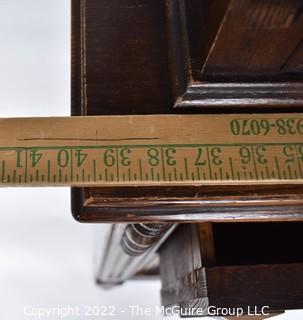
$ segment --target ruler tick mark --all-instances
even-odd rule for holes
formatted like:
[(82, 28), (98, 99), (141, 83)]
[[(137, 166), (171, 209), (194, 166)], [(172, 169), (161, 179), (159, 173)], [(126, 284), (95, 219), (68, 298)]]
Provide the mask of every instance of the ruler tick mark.
[[(292, 179), (292, 174), (290, 166), (289, 165), (287, 166), (288, 170), (289, 177), (292, 181), (293, 177)], [(286, 179), (286, 178), (285, 177), (285, 179)]]
[(278, 175), (279, 180), (281, 180), (281, 176), (279, 164), (277, 156), (275, 158), (275, 163)]
[(229, 157), (229, 161), (232, 177), (232, 179), (235, 180), (235, 176), (234, 171), (233, 162), (231, 157)]
[(142, 160), (140, 157), (139, 162), (139, 167), (140, 181), (144, 180), (143, 179), (143, 173), (142, 164)]
[(177, 175), (177, 170), (175, 166), (174, 169), (174, 180), (177, 181), (178, 180)]
[[(259, 179), (257, 167), (255, 156), (255, 154), (253, 146), (252, 145), (251, 150), (253, 160), (255, 175), (255, 176), (257, 180)], [(251, 178), (252, 180), (252, 175)]]
[(96, 161), (94, 158), (93, 163), (93, 178), (96, 183), (97, 177), (97, 172), (96, 165)]
[(188, 164), (187, 158), (184, 158), (184, 164), (185, 170), (186, 180), (189, 180), (189, 177)]
[(284, 179), (286, 180), (287, 179), (287, 175), (285, 170), (282, 171)]
[(207, 146), (207, 156), (208, 162), (207, 160), (208, 164), (209, 172), (210, 180), (212, 180), (212, 170), (211, 166), (210, 155), (209, 149)]
[(47, 172), (48, 182), (50, 182), (51, 170), (51, 162), (49, 159), (47, 162)]
[(4, 160), (2, 162), (2, 170), (1, 177), (1, 181), (4, 182), (5, 176), (5, 168), (6, 164)]
[(162, 146), (161, 148), (161, 156), (162, 168), (163, 180), (166, 181), (166, 174), (165, 169), (164, 156), (164, 152)]
[(198, 180), (201, 180), (200, 171), (200, 170), (199, 166), (196, 166), (197, 176), (198, 176)]

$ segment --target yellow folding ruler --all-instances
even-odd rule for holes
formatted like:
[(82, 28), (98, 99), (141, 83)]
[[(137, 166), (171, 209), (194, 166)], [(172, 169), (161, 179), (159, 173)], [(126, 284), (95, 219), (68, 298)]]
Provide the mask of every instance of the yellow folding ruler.
[(26, 186), (41, 186), (70, 185), (74, 186), (171, 185), (255, 184), (271, 184), (276, 183), (299, 184), (303, 183), (303, 114), (286, 114), (176, 115), (73, 117), (0, 119), (0, 185), (5, 186), (21, 185)]

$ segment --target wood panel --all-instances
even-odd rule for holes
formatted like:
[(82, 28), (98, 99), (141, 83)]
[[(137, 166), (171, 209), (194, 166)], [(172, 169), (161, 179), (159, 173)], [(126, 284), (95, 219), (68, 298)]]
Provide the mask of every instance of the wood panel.
[[(72, 0), (73, 12), (73, 54), (74, 60), (73, 75), (74, 89), (73, 114), (79, 114), (79, 104), (75, 101), (81, 98), (81, 113), (88, 115), (115, 114), (136, 114), (159, 113), (167, 112), (170, 104), (169, 99), (168, 84), (167, 59), (165, 53), (166, 47), (164, 28), (164, 17), (165, 13), (163, 1), (159, 0), (85, 0)], [(78, 96), (81, 90), (81, 97)], [(80, 63), (81, 73), (79, 69)]]
[(210, 268), (206, 270), (206, 276), (208, 279), (208, 293), (210, 301), (215, 301), (216, 306), (228, 307), (235, 306), (252, 307), (257, 306), (259, 310), (265, 305), (269, 305), (272, 310), (297, 309), (302, 309), (303, 289), (303, 263), (298, 264), (260, 265), (237, 266), (219, 267)]
[(302, 12), (303, 8), (302, 1), (298, 0), (281, 1), (247, 0), (231, 0), (219, 27), (213, 44), (209, 51), (202, 68), (202, 73), (211, 75), (215, 77), (219, 75), (223, 76), (227, 75), (237, 77), (245, 75), (249, 77), (272, 76), (279, 75), (285, 64), (288, 59), (293, 53), (302, 40), (303, 17)]

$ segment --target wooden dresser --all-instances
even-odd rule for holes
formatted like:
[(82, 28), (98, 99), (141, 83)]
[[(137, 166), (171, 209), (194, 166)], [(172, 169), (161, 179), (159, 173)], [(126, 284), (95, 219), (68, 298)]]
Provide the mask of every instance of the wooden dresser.
[[(189, 114), (261, 113), (303, 112), (303, 2), (299, 0), (72, 0), (72, 115)], [(219, 186), (72, 188), (72, 213), (79, 222), (113, 222), (105, 252), (101, 256), (98, 280), (102, 285), (114, 285), (135, 276), (148, 276), (160, 274), (162, 282), (162, 304), (167, 307), (174, 305), (186, 306), (191, 305), (202, 306), (206, 315), (209, 304), (219, 307), (256, 307), (269, 306), (272, 313), (290, 309), (303, 308), (303, 222), (303, 185), (274, 185)]]

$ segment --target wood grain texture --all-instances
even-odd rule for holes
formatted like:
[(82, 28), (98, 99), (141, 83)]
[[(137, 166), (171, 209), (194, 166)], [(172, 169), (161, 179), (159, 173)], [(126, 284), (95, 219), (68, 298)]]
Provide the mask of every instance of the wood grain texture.
[(271, 310), (298, 309), (302, 309), (303, 287), (303, 263), (297, 264), (261, 265), (218, 267), (210, 268), (206, 270), (206, 276), (208, 279), (208, 294), (210, 299), (215, 305), (227, 307), (232, 306), (256, 306), (260, 308), (265, 305), (269, 305)]
[(169, 105), (169, 96), (166, 89), (167, 81), (165, 74), (167, 67), (167, 59), (165, 55), (164, 18), (164, 6), (161, 0), (115, 0), (111, 1), (105, 0), (74, 1), (73, 7), (82, 6), (82, 17), (79, 21), (82, 35), (82, 52), (83, 110), (87, 115), (106, 114), (142, 114), (168, 111)]
[(277, 82), (273, 83), (265, 82), (235, 82), (233, 83), (225, 82), (219, 83), (189, 83), (187, 88), (183, 95), (176, 101), (175, 108), (183, 112), (189, 111), (196, 108), (201, 113), (210, 113), (237, 112), (244, 111), (248, 113), (261, 112), (289, 112), (297, 110), (302, 110), (303, 100), (303, 87), (301, 82)]
[(230, 1), (207, 1), (167, 0), (168, 49), (171, 80), (171, 90), (174, 102), (175, 113), (184, 108), (188, 113), (197, 109), (201, 112), (229, 112), (230, 107), (237, 112), (241, 111), (252, 112), (265, 107), (269, 110), (287, 106), (288, 110), (302, 109), (302, 72), (301, 63), (303, 59), (301, 45), (303, 36), (301, 31), (303, 22), (300, 1), (266, 1), (252, 0)]
[(155, 276), (155, 272), (158, 272), (158, 262), (156, 252), (160, 246), (167, 238), (176, 227), (172, 225), (163, 225), (154, 223), (149, 225), (139, 224), (134, 225), (120, 224), (114, 224), (110, 227), (110, 231), (106, 239), (102, 245), (103, 249), (96, 262), (97, 268), (95, 275), (97, 283), (106, 288), (119, 284), (137, 275), (144, 276)]
[(302, 1), (298, 0), (281, 1), (245, 0), (231, 0), (223, 18), (214, 41), (202, 68), (202, 73), (215, 76), (220, 75), (231, 75), (235, 77), (244, 75), (249, 76), (273, 76), (280, 73), (289, 57), (293, 54), (298, 45), (302, 40), (303, 17), (302, 12), (303, 8)]
[(120, 244), (125, 252), (126, 253), (131, 256), (139, 256), (143, 254), (152, 247), (155, 243), (159, 242), (161, 238), (171, 226), (170, 224), (159, 224), (155, 223), (151, 224), (144, 224), (131, 224), (127, 225), (121, 238), (121, 242)]
[[(197, 228), (197, 224), (186, 224), (177, 228), (172, 236), (172, 240), (164, 243), (160, 251), (160, 271), (163, 276), (161, 280), (163, 287), (170, 287), (171, 285), (175, 285), (176, 281), (183, 276), (190, 274), (193, 270), (202, 269), (202, 262)], [(188, 278), (188, 282), (194, 282), (190, 278)], [(191, 289), (195, 291), (195, 288)]]
[(303, 71), (303, 41), (301, 41), (298, 45), (297, 47), (289, 57), (284, 66), (282, 70), (283, 72), (288, 73), (302, 73)]
[[(163, 305), (167, 307), (174, 305), (188, 306), (194, 302), (204, 308), (206, 314), (208, 306), (215, 306), (219, 308), (229, 308), (240, 307), (247, 312), (248, 307), (260, 309), (264, 306), (270, 306), (270, 312), (289, 309), (302, 309), (303, 281), (303, 254), (299, 247), (303, 227), (302, 223), (288, 223), (221, 223), (190, 225), (180, 225), (175, 232), (160, 249), (160, 271), (162, 282), (161, 296)], [(212, 260), (204, 260), (204, 250), (208, 248), (213, 241)]]
[(200, 246), (201, 259), (203, 262), (203, 266), (207, 266), (208, 267), (216, 265), (216, 251), (214, 239), (213, 223), (198, 223), (197, 225), (199, 238)]
[(260, 311), (263, 306), (269, 306), (272, 311), (288, 309), (298, 309), (302, 308), (303, 287), (302, 281), (303, 263), (299, 264), (263, 265), (230, 266), (224, 267), (202, 268), (187, 274), (174, 283), (172, 287), (165, 287), (161, 290), (162, 300), (162, 304), (166, 306), (182, 303), (185, 305), (187, 301), (202, 298), (208, 298), (208, 304), (205, 309), (209, 306), (215, 306), (219, 308), (226, 308), (241, 307), (247, 310), (248, 305), (252, 309), (256, 306)]
[[(167, 1), (137, 0), (72, 0), (73, 18), (72, 45), (72, 115), (135, 114), (159, 113), (248, 112), (289, 112), (303, 110), (301, 73), (290, 74), (285, 78), (271, 82), (242, 81), (237, 83), (223, 82), (211, 83), (201, 77), (201, 67), (227, 9), (229, 2), (186, 0)], [(275, 186), (238, 188), (234, 187), (214, 188), (193, 187), (175, 188), (154, 188), (150, 187), (138, 188), (98, 188), (72, 189), (72, 208), (74, 217), (81, 222), (129, 222), (213, 221), (251, 220), (302, 220), (302, 186), (280, 186), (277, 190)], [(270, 7), (271, 1), (265, 0)], [(217, 12), (215, 19), (211, 18)]]
[(277, 221), (290, 220), (302, 220), (302, 186), (281, 185), (278, 189), (274, 186), (265, 186), (257, 188), (250, 186), (241, 186), (240, 190), (238, 186), (210, 187), (144, 187), (88, 188), (84, 189), (74, 188), (72, 194), (72, 211), (76, 220), (83, 222), (117, 222), (121, 221), (128, 222), (183, 222), (206, 221), (232, 221), (236, 219), (240, 221), (256, 221), (273, 220)]

